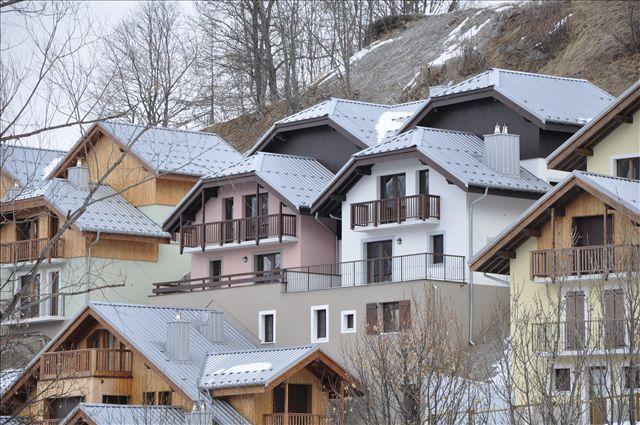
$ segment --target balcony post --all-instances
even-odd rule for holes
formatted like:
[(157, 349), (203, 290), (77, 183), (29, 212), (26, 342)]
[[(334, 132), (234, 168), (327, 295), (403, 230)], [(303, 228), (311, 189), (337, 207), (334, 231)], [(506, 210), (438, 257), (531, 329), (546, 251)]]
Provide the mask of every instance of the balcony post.
[(374, 227), (377, 227), (378, 223), (378, 210), (379, 202), (377, 201), (375, 201), (371, 203), (371, 205), (373, 209), (373, 215)]
[(180, 238), (179, 236), (180, 242), (180, 253), (182, 256), (183, 252), (184, 241), (183, 222), (183, 218), (182, 214), (180, 214), (179, 219), (179, 230)]
[(206, 236), (205, 203), (205, 189), (203, 189), (201, 193), (201, 204), (202, 216), (201, 247), (203, 253), (205, 250), (206, 240)]
[(283, 206), (281, 201), (279, 204), (278, 226), (278, 234), (279, 242), (282, 243), (283, 231), (283, 226), (284, 222), (283, 217)]
[(285, 411), (284, 418), (284, 424), (289, 425), (289, 409), (288, 400), (289, 384), (287, 379), (284, 383), (285, 386), (284, 391), (284, 413)]
[(259, 191), (260, 187), (259, 183), (256, 183), (256, 211), (255, 211), (257, 219), (256, 220), (256, 232), (255, 239), (256, 245), (259, 245), (260, 232), (261, 228), (261, 219), (260, 221), (261, 213), (261, 204), (259, 195), (260, 195)]
[(397, 198), (396, 199), (396, 209), (397, 223), (400, 224), (401, 222), (401, 198), (399, 197)]

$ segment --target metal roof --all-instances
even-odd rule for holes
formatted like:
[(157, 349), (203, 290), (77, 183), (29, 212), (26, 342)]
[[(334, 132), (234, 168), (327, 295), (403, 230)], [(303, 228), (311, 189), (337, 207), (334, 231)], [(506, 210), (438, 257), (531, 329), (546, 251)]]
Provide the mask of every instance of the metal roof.
[[(162, 231), (161, 226), (154, 222), (141, 211), (129, 203), (109, 186), (101, 185), (91, 196), (91, 202), (74, 224), (82, 231), (91, 232), (97, 232), (166, 238), (171, 236), (167, 233)], [(18, 201), (42, 196), (51, 205), (61, 213), (73, 212), (81, 208), (89, 195), (89, 191), (78, 188), (66, 180), (57, 178), (41, 182), (40, 186), (24, 190), (12, 199)]]
[(616, 200), (621, 204), (636, 214), (640, 214), (640, 181), (581, 171), (574, 171), (573, 174), (578, 178), (586, 182), (611, 198)]
[(467, 187), (473, 186), (541, 193), (545, 192), (550, 188), (549, 184), (535, 176), (520, 166), (520, 176), (507, 175), (497, 172), (484, 163), (484, 141), (472, 134), (458, 131), (421, 127), (415, 127), (414, 129), (398, 135), (377, 146), (363, 150), (354, 154), (343, 170), (355, 159), (362, 157), (409, 148), (414, 146), (428, 158), (460, 180)]
[(257, 152), (256, 154), (246, 157), (237, 163), (207, 178), (213, 180), (248, 173), (254, 173), (286, 199), (298, 208), (303, 207), (310, 207), (313, 201), (332, 179), (334, 175), (316, 160), (307, 157), (261, 152)]
[(212, 354), (208, 356), (201, 380), (200, 386), (207, 389), (218, 389), (232, 387), (237, 387), (261, 385), (265, 386), (311, 354), (319, 349), (311, 344), (306, 346), (228, 352)]
[(535, 116), (543, 122), (579, 125), (583, 125), (591, 120), (614, 100), (612, 96), (587, 80), (546, 75), (493, 68), (452, 86), (445, 90), (432, 96), (433, 101), (440, 97), (487, 88), (492, 88)]
[(0, 147), (0, 165), (3, 171), (8, 174), (19, 183), (21, 187), (30, 187), (37, 186), (57, 164), (65, 154), (65, 152), (56, 150), (29, 147), (12, 144), (2, 144)]
[[(209, 354), (222, 352), (255, 349), (255, 345), (228, 321), (224, 320), (224, 333), (223, 342), (216, 344), (210, 341), (201, 334), (198, 328), (208, 310), (204, 309), (165, 307), (144, 305), (90, 302), (90, 307), (120, 334), (128, 340), (130, 344), (171, 379), (186, 394), (193, 400), (200, 399), (199, 384), (202, 369)], [(167, 323), (174, 320), (178, 311), (182, 319), (190, 323), (189, 342), (189, 360), (185, 362), (174, 361), (166, 354)]]
[(406, 122), (424, 107), (428, 100), (422, 100), (400, 104), (388, 105), (333, 98), (324, 101), (277, 121), (270, 129), (265, 132), (254, 146), (249, 150), (248, 154), (254, 153), (263, 142), (268, 139), (276, 128), (309, 120), (325, 117), (352, 135), (366, 146), (374, 146), (396, 132)]
[(24, 370), (23, 368), (17, 368), (13, 369), (7, 369), (0, 371), (0, 396), (4, 394), (5, 390), (9, 388), (22, 374)]
[(186, 412), (181, 408), (169, 406), (145, 405), (128, 405), (106, 404), (79, 403), (60, 423), (60, 425), (67, 424), (80, 410), (85, 417), (91, 420), (97, 425), (132, 425), (137, 424), (172, 425), (184, 425)]

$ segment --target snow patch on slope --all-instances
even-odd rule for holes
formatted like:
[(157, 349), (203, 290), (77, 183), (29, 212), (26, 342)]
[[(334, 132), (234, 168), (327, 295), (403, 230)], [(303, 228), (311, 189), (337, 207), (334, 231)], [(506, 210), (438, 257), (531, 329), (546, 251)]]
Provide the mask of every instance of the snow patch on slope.
[(478, 26), (474, 26), (469, 29), (459, 36), (459, 33), (468, 20), (470, 18), (465, 18), (465, 20), (448, 35), (443, 44), (444, 51), (435, 59), (429, 63), (430, 66), (441, 65), (454, 58), (462, 55), (462, 46), (463, 42), (470, 39), (478, 34), (482, 28), (488, 24), (491, 20), (490, 18)]

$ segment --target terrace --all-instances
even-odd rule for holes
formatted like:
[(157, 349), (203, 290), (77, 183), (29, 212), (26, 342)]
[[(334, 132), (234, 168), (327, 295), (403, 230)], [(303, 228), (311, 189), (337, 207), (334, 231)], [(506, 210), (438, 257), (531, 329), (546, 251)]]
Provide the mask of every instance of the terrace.
[(107, 377), (132, 378), (132, 352), (127, 350), (92, 348), (66, 351), (56, 351), (43, 354), (40, 360), (41, 379), (46, 380), (48, 379), (53, 380), (65, 378), (94, 377)]

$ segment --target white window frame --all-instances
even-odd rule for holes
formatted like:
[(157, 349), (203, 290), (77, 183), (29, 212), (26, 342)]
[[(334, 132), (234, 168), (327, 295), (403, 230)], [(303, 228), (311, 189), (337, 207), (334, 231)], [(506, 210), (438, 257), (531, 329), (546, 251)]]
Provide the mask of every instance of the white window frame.
[(627, 159), (631, 158), (640, 157), (640, 152), (632, 152), (634, 153), (618, 154), (617, 154), (610, 156), (610, 175), (613, 176), (617, 176), (617, 160), (623, 159)]
[[(50, 298), (52, 294), (52, 273), (58, 273), (58, 290), (60, 293), (62, 286), (62, 270), (56, 268), (52, 269), (46, 270), (46, 297), (47, 297), (44, 308), (45, 312), (45, 316), (58, 317), (64, 317), (64, 296), (59, 294), (57, 299), (58, 305), (58, 314), (55, 316), (51, 316), (51, 303), (52, 299)], [(41, 310), (43, 308), (42, 303), (40, 306)]]
[[(345, 310), (341, 311), (341, 333), (343, 334), (356, 333), (357, 323), (357, 315), (356, 310)], [(353, 328), (347, 328), (347, 316), (349, 315), (353, 315)]]
[[(329, 326), (330, 322), (329, 317), (329, 305), (316, 305), (310, 307), (310, 327), (311, 343), (325, 343), (329, 342)], [(326, 337), (322, 338), (318, 338), (316, 334), (317, 326), (317, 311), (321, 310), (326, 310)]]
[[(263, 311), (258, 311), (258, 317), (259, 339), (261, 344), (269, 344), (267, 345), (275, 344), (277, 339), (276, 340), (277, 334), (276, 335), (277, 323), (277, 317), (276, 310), (267, 310)], [(265, 326), (264, 317), (272, 314), (273, 318), (273, 341), (269, 342), (265, 342), (265, 336), (266, 332)]]

